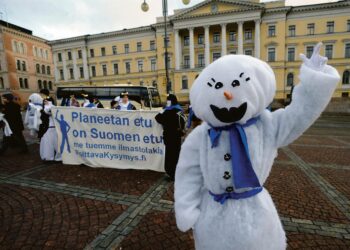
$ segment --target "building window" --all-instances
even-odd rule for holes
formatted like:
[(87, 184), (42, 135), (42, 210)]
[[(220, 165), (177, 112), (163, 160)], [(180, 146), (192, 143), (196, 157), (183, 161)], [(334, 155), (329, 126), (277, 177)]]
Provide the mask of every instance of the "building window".
[(2, 77), (0, 77), (0, 89), (4, 89), (4, 81)]
[(295, 61), (295, 48), (288, 48), (288, 61)]
[(94, 49), (90, 49), (90, 57), (94, 57)]
[(315, 24), (313, 23), (309, 23), (307, 26), (308, 31), (308, 35), (314, 35), (315, 29)]
[(204, 35), (202, 34), (198, 34), (198, 44), (200, 45), (204, 44)]
[(152, 40), (150, 42), (150, 50), (155, 50), (155, 42), (156, 41)]
[(219, 43), (220, 41), (220, 33), (216, 32), (213, 34), (213, 42), (215, 43)]
[(327, 33), (334, 33), (334, 21), (330, 21), (328, 22), (327, 23)]
[(80, 78), (84, 78), (84, 71), (83, 67), (79, 67), (80, 77)]
[(333, 57), (333, 46), (332, 44), (329, 44), (325, 45), (325, 55), (328, 59), (332, 59)]
[(125, 62), (125, 65), (126, 73), (130, 73), (130, 62)]
[(296, 30), (296, 26), (294, 25), (290, 25), (289, 28), (289, 36), (291, 37), (295, 37), (296, 33), (295, 35)]
[(294, 74), (292, 73), (288, 73), (287, 78), (287, 86), (293, 86), (294, 84)]
[(119, 74), (118, 63), (114, 63), (113, 66), (113, 71), (114, 75), (118, 75)]
[(101, 50), (101, 56), (105, 56), (106, 54), (106, 52), (105, 47), (102, 47)]
[(347, 20), (347, 32), (350, 32), (350, 20)]
[(71, 51), (68, 51), (67, 56), (68, 54), (68, 60), (72, 60), (72, 55)]
[(129, 44), (124, 44), (124, 46), (125, 54), (129, 53)]
[(96, 77), (96, 67), (95, 66), (91, 66), (91, 73), (92, 77)]
[(44, 74), (45, 74), (46, 70), (46, 69), (45, 65), (42, 65), (41, 68), (41, 73)]
[(60, 71), (60, 80), (64, 80), (64, 73), (63, 69), (60, 69), (59, 73)]
[(215, 52), (217, 53), (213, 53), (213, 61), (214, 61), (220, 58), (221, 57), (221, 53), (219, 52)]
[(47, 65), (46, 70), (47, 75), (51, 75), (51, 70), (49, 65), (48, 67)]
[(45, 79), (43, 82), (43, 88), (47, 89), (47, 81)]
[(276, 26), (274, 25), (269, 25), (268, 28), (268, 37), (275, 37), (276, 33)]
[(143, 61), (142, 60), (138, 60), (138, 72), (143, 72)]
[(29, 88), (28, 83), (28, 79), (26, 78), (24, 78), (24, 88), (27, 89)]
[(204, 54), (198, 54), (198, 67), (204, 67), (205, 63)]
[(236, 32), (234, 31), (230, 31), (229, 34), (229, 41), (234, 42), (232, 41), (236, 41)]
[(22, 70), (25, 71), (26, 71), (26, 62), (24, 61), (22, 61)]
[(307, 58), (311, 58), (311, 57), (313, 53), (314, 46), (307, 46), (306, 49), (306, 54)]
[(74, 72), (73, 68), (71, 68), (69, 69), (70, 79), (74, 79)]
[(190, 59), (189, 55), (185, 55), (184, 58), (184, 68), (186, 69), (190, 67)]
[(50, 82), (49, 80), (48, 85), (49, 90), (53, 90), (53, 86), (51, 80)]
[(107, 65), (105, 64), (102, 65), (102, 70), (103, 76), (107, 76)]
[(345, 58), (350, 58), (350, 43), (346, 43), (348, 44), (345, 44)]
[(19, 82), (20, 88), (24, 88), (23, 83), (23, 79), (21, 78), (19, 78)]
[(78, 50), (78, 58), (81, 59), (82, 59), (82, 50)]
[(245, 40), (252, 40), (252, 30), (250, 29), (246, 29), (244, 34)]
[(182, 76), (182, 89), (188, 89), (188, 80), (187, 76)]
[(117, 46), (112, 46), (112, 51), (113, 55), (117, 55)]
[(42, 89), (42, 81), (40, 80), (38, 80), (38, 88), (39, 90)]
[(277, 59), (276, 58), (275, 48), (268, 48), (268, 60), (269, 62), (273, 62)]
[(343, 84), (350, 84), (350, 72), (349, 70), (345, 70), (343, 74), (342, 83)]
[(142, 50), (142, 42), (137, 42), (137, 52), (141, 52)]
[(62, 62), (62, 54), (60, 53), (57, 54), (58, 60), (60, 62)]
[(48, 61), (49, 56), (48, 52), (49, 51), (45, 50), (45, 56)]
[(252, 49), (246, 49), (244, 52), (245, 56), (246, 55), (252, 56), (253, 54), (253, 53)]
[(17, 70), (21, 70), (21, 61), (19, 60), (17, 60), (17, 62), (16, 66)]
[(184, 36), (184, 46), (189, 46), (189, 36)]
[(237, 51), (235, 50), (231, 51), (228, 53), (231, 54), (236, 55), (237, 53)]
[(156, 59), (151, 59), (151, 71), (156, 71)]
[(40, 74), (40, 65), (38, 64), (36, 64), (36, 73)]

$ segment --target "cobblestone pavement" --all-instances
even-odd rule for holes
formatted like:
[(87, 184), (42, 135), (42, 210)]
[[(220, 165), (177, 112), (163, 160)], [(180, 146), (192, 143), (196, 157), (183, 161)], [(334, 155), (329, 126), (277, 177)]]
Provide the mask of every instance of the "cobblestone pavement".
[[(173, 184), (165, 179), (163, 174), (150, 171), (121, 170), (63, 165), (59, 163), (50, 164), (41, 162), (38, 153), (39, 144), (27, 132), (26, 137), (30, 146), (30, 154), (21, 156), (11, 151), (0, 157), (0, 249), (194, 249), (192, 233), (181, 233), (176, 227), (173, 210)], [(287, 233), (288, 249), (350, 249), (350, 117), (323, 117), (299, 139), (289, 146), (281, 149), (265, 186), (270, 192), (279, 212), (282, 223)]]

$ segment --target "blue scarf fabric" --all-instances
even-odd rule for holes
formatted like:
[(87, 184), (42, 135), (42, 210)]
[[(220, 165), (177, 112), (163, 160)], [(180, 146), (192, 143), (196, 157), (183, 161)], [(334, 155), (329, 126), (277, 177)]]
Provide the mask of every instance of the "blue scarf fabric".
[(179, 109), (181, 111), (183, 111), (182, 107), (178, 104), (174, 105), (172, 105), (164, 108), (164, 110), (168, 110)]
[(190, 107), (189, 109), (189, 113), (187, 122), (187, 126), (185, 127), (190, 128), (191, 126), (192, 121), (194, 114), (193, 109)]
[(261, 186), (252, 166), (249, 153), (247, 140), (244, 128), (256, 123), (257, 118), (253, 118), (248, 120), (246, 124), (242, 125), (238, 124), (233, 124), (229, 126), (215, 128), (213, 127), (208, 130), (210, 139), (211, 140), (212, 148), (218, 146), (220, 135), (223, 130), (229, 131), (230, 141), (230, 148), (234, 185), (236, 189), (245, 188), (257, 188)]

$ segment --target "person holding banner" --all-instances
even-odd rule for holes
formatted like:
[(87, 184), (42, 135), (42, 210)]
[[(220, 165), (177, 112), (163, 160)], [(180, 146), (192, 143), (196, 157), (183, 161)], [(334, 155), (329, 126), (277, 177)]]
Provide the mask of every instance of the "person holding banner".
[(177, 98), (174, 94), (169, 94), (167, 98), (167, 104), (165, 108), (161, 113), (157, 114), (155, 118), (157, 122), (163, 126), (163, 136), (165, 147), (165, 171), (171, 180), (175, 180), (175, 173), (176, 167), (178, 160), (181, 147), (181, 138), (184, 134), (184, 130), (186, 121), (183, 111), (182, 107), (178, 103)]
[(83, 101), (82, 107), (87, 108), (96, 108), (96, 105), (94, 104), (94, 100), (92, 96), (90, 96), (87, 94), (82, 94), (82, 95), (84, 99), (84, 103)]
[(40, 156), (43, 161), (61, 161), (61, 155), (58, 149), (58, 138), (53, 119), (51, 114), (51, 110), (53, 105), (49, 98), (44, 100), (44, 105), (41, 111), (41, 115), (42, 123), (40, 126), (39, 134), (40, 142)]
[(120, 94), (120, 100), (121, 100), (117, 106), (116, 109), (119, 110), (123, 111), (130, 110), (136, 110), (136, 107), (132, 104), (129, 102), (128, 93), (129, 92), (125, 92)]

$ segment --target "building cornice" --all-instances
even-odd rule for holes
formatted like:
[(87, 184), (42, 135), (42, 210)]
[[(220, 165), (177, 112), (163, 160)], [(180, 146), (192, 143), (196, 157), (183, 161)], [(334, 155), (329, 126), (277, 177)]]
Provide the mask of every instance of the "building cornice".
[(350, 1), (348, 0), (344, 0), (342, 1), (335, 2), (329, 3), (317, 4), (300, 6), (292, 7), (291, 11), (294, 12), (313, 11), (322, 10), (326, 9), (337, 8), (350, 7)]
[(27, 34), (10, 28), (8, 28), (4, 26), (0, 26), (1, 30), (2, 28), (3, 33), (5, 32), (18, 36), (28, 39), (33, 40), (37, 42), (43, 43), (47, 43), (48, 41), (42, 38), (32, 35)]

